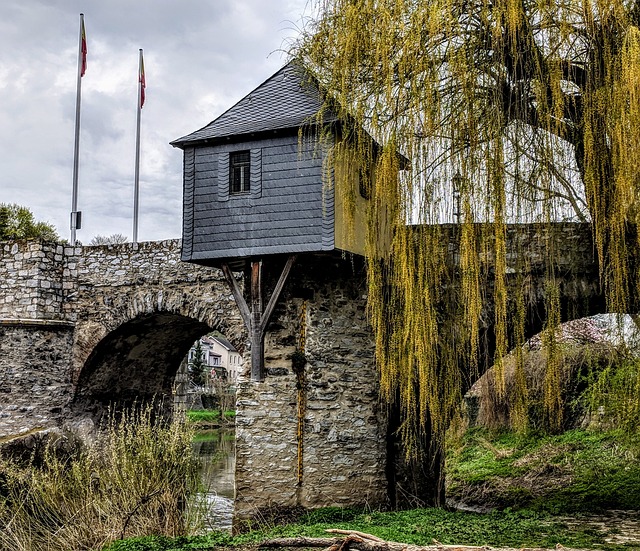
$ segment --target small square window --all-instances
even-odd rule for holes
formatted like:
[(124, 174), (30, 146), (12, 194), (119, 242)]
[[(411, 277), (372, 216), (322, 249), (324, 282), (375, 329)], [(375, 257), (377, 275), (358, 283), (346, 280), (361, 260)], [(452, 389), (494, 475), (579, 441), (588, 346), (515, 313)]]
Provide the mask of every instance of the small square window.
[(235, 194), (246, 193), (250, 191), (250, 151), (246, 150), (247, 151), (239, 151), (230, 153), (229, 160), (229, 190), (230, 194)]

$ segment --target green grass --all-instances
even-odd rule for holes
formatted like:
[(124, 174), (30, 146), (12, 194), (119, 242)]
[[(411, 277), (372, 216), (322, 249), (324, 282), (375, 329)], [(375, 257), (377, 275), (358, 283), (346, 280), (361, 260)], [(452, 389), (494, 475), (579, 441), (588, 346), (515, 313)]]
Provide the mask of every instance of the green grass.
[(225, 533), (215, 533), (205, 536), (173, 539), (153, 537), (117, 542), (108, 547), (108, 551), (162, 551), (195, 549), (206, 550), (226, 546), (237, 546), (255, 544), (269, 538), (302, 536), (315, 537), (327, 537), (326, 529), (333, 528), (356, 530), (372, 534), (385, 539), (419, 545), (432, 545), (434, 539), (444, 544), (553, 548), (559, 543), (566, 547), (611, 550), (632, 549), (622, 545), (604, 544), (605, 534), (590, 528), (578, 529), (569, 529), (563, 521), (547, 513), (531, 511), (503, 511), (484, 515), (446, 511), (441, 509), (421, 509), (399, 512), (365, 512), (347, 509), (329, 508), (309, 512), (296, 524), (257, 530), (235, 537)]
[(448, 495), (456, 500), (471, 504), (481, 504), (501, 508), (509, 507), (561, 513), (585, 512), (612, 509), (640, 509), (640, 435), (619, 431), (597, 432), (575, 429), (556, 436), (518, 436), (512, 433), (495, 433), (482, 429), (474, 429), (467, 432), (456, 449), (450, 451), (447, 458)]
[(211, 422), (218, 421), (221, 416), (220, 410), (188, 410), (187, 413), (187, 419), (191, 422)]
[(220, 421), (223, 418), (229, 420), (235, 418), (236, 414), (235, 410), (225, 410), (223, 413), (219, 410), (189, 410), (187, 413), (187, 418), (190, 422), (199, 423), (211, 423)]

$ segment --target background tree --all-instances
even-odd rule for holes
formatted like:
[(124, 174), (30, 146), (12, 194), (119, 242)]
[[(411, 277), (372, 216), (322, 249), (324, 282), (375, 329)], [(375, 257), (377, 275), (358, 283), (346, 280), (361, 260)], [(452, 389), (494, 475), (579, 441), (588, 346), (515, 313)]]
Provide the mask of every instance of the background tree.
[(45, 222), (40, 222), (36, 221), (33, 214), (28, 208), (14, 204), (0, 203), (0, 239), (4, 240), (21, 239), (40, 239), (48, 241), (60, 241), (60, 238), (52, 224)]
[(205, 385), (205, 376), (206, 364), (204, 361), (204, 354), (200, 340), (197, 340), (194, 349), (193, 356), (189, 364), (189, 373), (192, 381), (196, 386), (201, 387)]
[(89, 243), (89, 245), (95, 246), (99, 245), (122, 244), (128, 242), (128, 237), (120, 233), (116, 233), (108, 236), (97, 235), (93, 237)]
[[(369, 261), (369, 309), (376, 336), (383, 397), (398, 407), (398, 422), (408, 460), (418, 469), (441, 455), (443, 438), (449, 418), (474, 370), (482, 369), (480, 319), (488, 317), (483, 289), (490, 288), (494, 303), (495, 357), (499, 393), (504, 391), (500, 366), (507, 348), (523, 344), (526, 307), (516, 298), (511, 312), (506, 271), (506, 222), (551, 222), (564, 219), (591, 221), (609, 311), (633, 312), (639, 284), (636, 268), (638, 198), (640, 176), (640, 3), (635, 0), (439, 0), (317, 0), (317, 10), (295, 50), (327, 90), (328, 105), (358, 123), (349, 129), (362, 163), (376, 163), (376, 185), (373, 190), (368, 242), (370, 259), (384, 258), (386, 262)], [(545, 383), (545, 405), (549, 419), (560, 417), (553, 339), (560, 319), (559, 293), (553, 269), (554, 250), (548, 249), (548, 292), (546, 308), (549, 358)], [(444, 261), (442, 234), (426, 225), (452, 220), (452, 184), (455, 188), (460, 222), (460, 268), (454, 294), (444, 297), (443, 288), (453, 289)], [(393, 240), (389, 249), (378, 249), (377, 208), (392, 214)], [(365, 132), (386, 145), (377, 159), (368, 154)], [(398, 179), (398, 149), (411, 159), (412, 171)], [(484, 270), (476, 251), (484, 251), (495, 260), (495, 270)], [(477, 222), (490, 222), (490, 239), (482, 239)], [(407, 228), (407, 220), (422, 225), (419, 241)], [(526, 388), (519, 388), (520, 411), (525, 411)], [(436, 479), (435, 502), (442, 498)]]

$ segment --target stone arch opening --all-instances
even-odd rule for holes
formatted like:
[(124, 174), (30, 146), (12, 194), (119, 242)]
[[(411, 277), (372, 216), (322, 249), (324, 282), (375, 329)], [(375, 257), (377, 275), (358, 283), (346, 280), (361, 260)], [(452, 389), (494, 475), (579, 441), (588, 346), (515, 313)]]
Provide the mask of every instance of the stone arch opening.
[(170, 415), (173, 405), (173, 384), (180, 365), (195, 340), (214, 330), (224, 331), (226, 327), (214, 327), (209, 323), (185, 314), (165, 311), (140, 314), (119, 325), (100, 339), (88, 355), (78, 374), (72, 406), (74, 417), (89, 417), (95, 422), (99, 421), (109, 407), (125, 408), (134, 404), (147, 403), (154, 401), (162, 405), (163, 414)]
[[(606, 300), (601, 290), (596, 272), (587, 272), (583, 274), (567, 273), (555, 279), (559, 292), (559, 319), (560, 324), (607, 313)], [(526, 342), (543, 331), (547, 314), (546, 290), (547, 278), (537, 273), (537, 277), (527, 277), (524, 284), (518, 285), (514, 275), (507, 279), (507, 286), (510, 290), (507, 300), (507, 338), (509, 342), (509, 353), (514, 345), (516, 330), (515, 325), (518, 321), (515, 314), (516, 308), (516, 293), (523, 293), (525, 302), (524, 325), (524, 341)], [(496, 353), (496, 339), (494, 317), (493, 289), (489, 289), (486, 298), (486, 305), (482, 314), (479, 341), (478, 371), (469, 371), (466, 365), (460, 367), (463, 375), (463, 392), (469, 391), (478, 380), (493, 367)]]
[[(624, 314), (620, 315), (596, 310), (589, 315), (573, 317), (561, 323), (556, 332), (558, 358), (560, 370), (560, 386), (562, 394), (562, 431), (584, 425), (590, 418), (593, 412), (585, 408), (584, 402), (581, 398), (597, 374), (619, 361), (630, 350), (640, 350), (640, 330), (631, 316)], [(468, 420), (472, 426), (477, 424), (494, 429), (511, 429), (510, 416), (516, 382), (516, 349), (512, 348), (503, 358), (506, 391), (503, 396), (497, 392), (495, 382), (495, 364), (476, 379), (465, 396)], [(523, 350), (524, 373), (531, 413), (539, 422), (544, 390), (543, 386), (548, 361), (541, 330), (533, 335), (528, 335)], [(539, 411), (535, 409), (537, 403)]]

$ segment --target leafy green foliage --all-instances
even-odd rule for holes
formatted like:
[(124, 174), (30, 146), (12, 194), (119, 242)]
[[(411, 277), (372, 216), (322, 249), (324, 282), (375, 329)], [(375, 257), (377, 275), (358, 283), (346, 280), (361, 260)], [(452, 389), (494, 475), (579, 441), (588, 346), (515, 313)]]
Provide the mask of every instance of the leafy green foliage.
[(588, 409), (601, 417), (600, 422), (612, 426), (617, 426), (629, 432), (636, 432), (640, 424), (640, 358), (628, 356), (618, 363), (610, 363), (599, 370), (591, 372), (588, 376), (589, 382), (588, 388), (581, 397)]
[(545, 376), (547, 369), (547, 353), (543, 350), (518, 350), (527, 394), (525, 408), (526, 422), (522, 423), (518, 413), (518, 370), (515, 352), (503, 358), (503, 381), (501, 386), (493, 369), (489, 370), (473, 387), (472, 393), (477, 402), (477, 413), (476, 424), (494, 430), (509, 430), (555, 432), (559, 428), (566, 430), (589, 423), (594, 425), (625, 426), (632, 429), (640, 424), (640, 379), (638, 375), (637, 361), (626, 346), (600, 343), (556, 343), (556, 358), (559, 363), (559, 386), (560, 392), (558, 410), (561, 414), (560, 427), (550, 425), (545, 406)]
[(52, 224), (45, 222), (40, 222), (36, 221), (33, 214), (28, 208), (14, 204), (10, 204), (0, 203), (0, 240), (27, 239), (40, 239), (48, 241), (60, 241), (60, 238)]
[(197, 387), (203, 386), (205, 382), (205, 375), (206, 365), (203, 358), (203, 351), (201, 341), (197, 339), (194, 349), (193, 357), (189, 363), (189, 374), (192, 381)]

